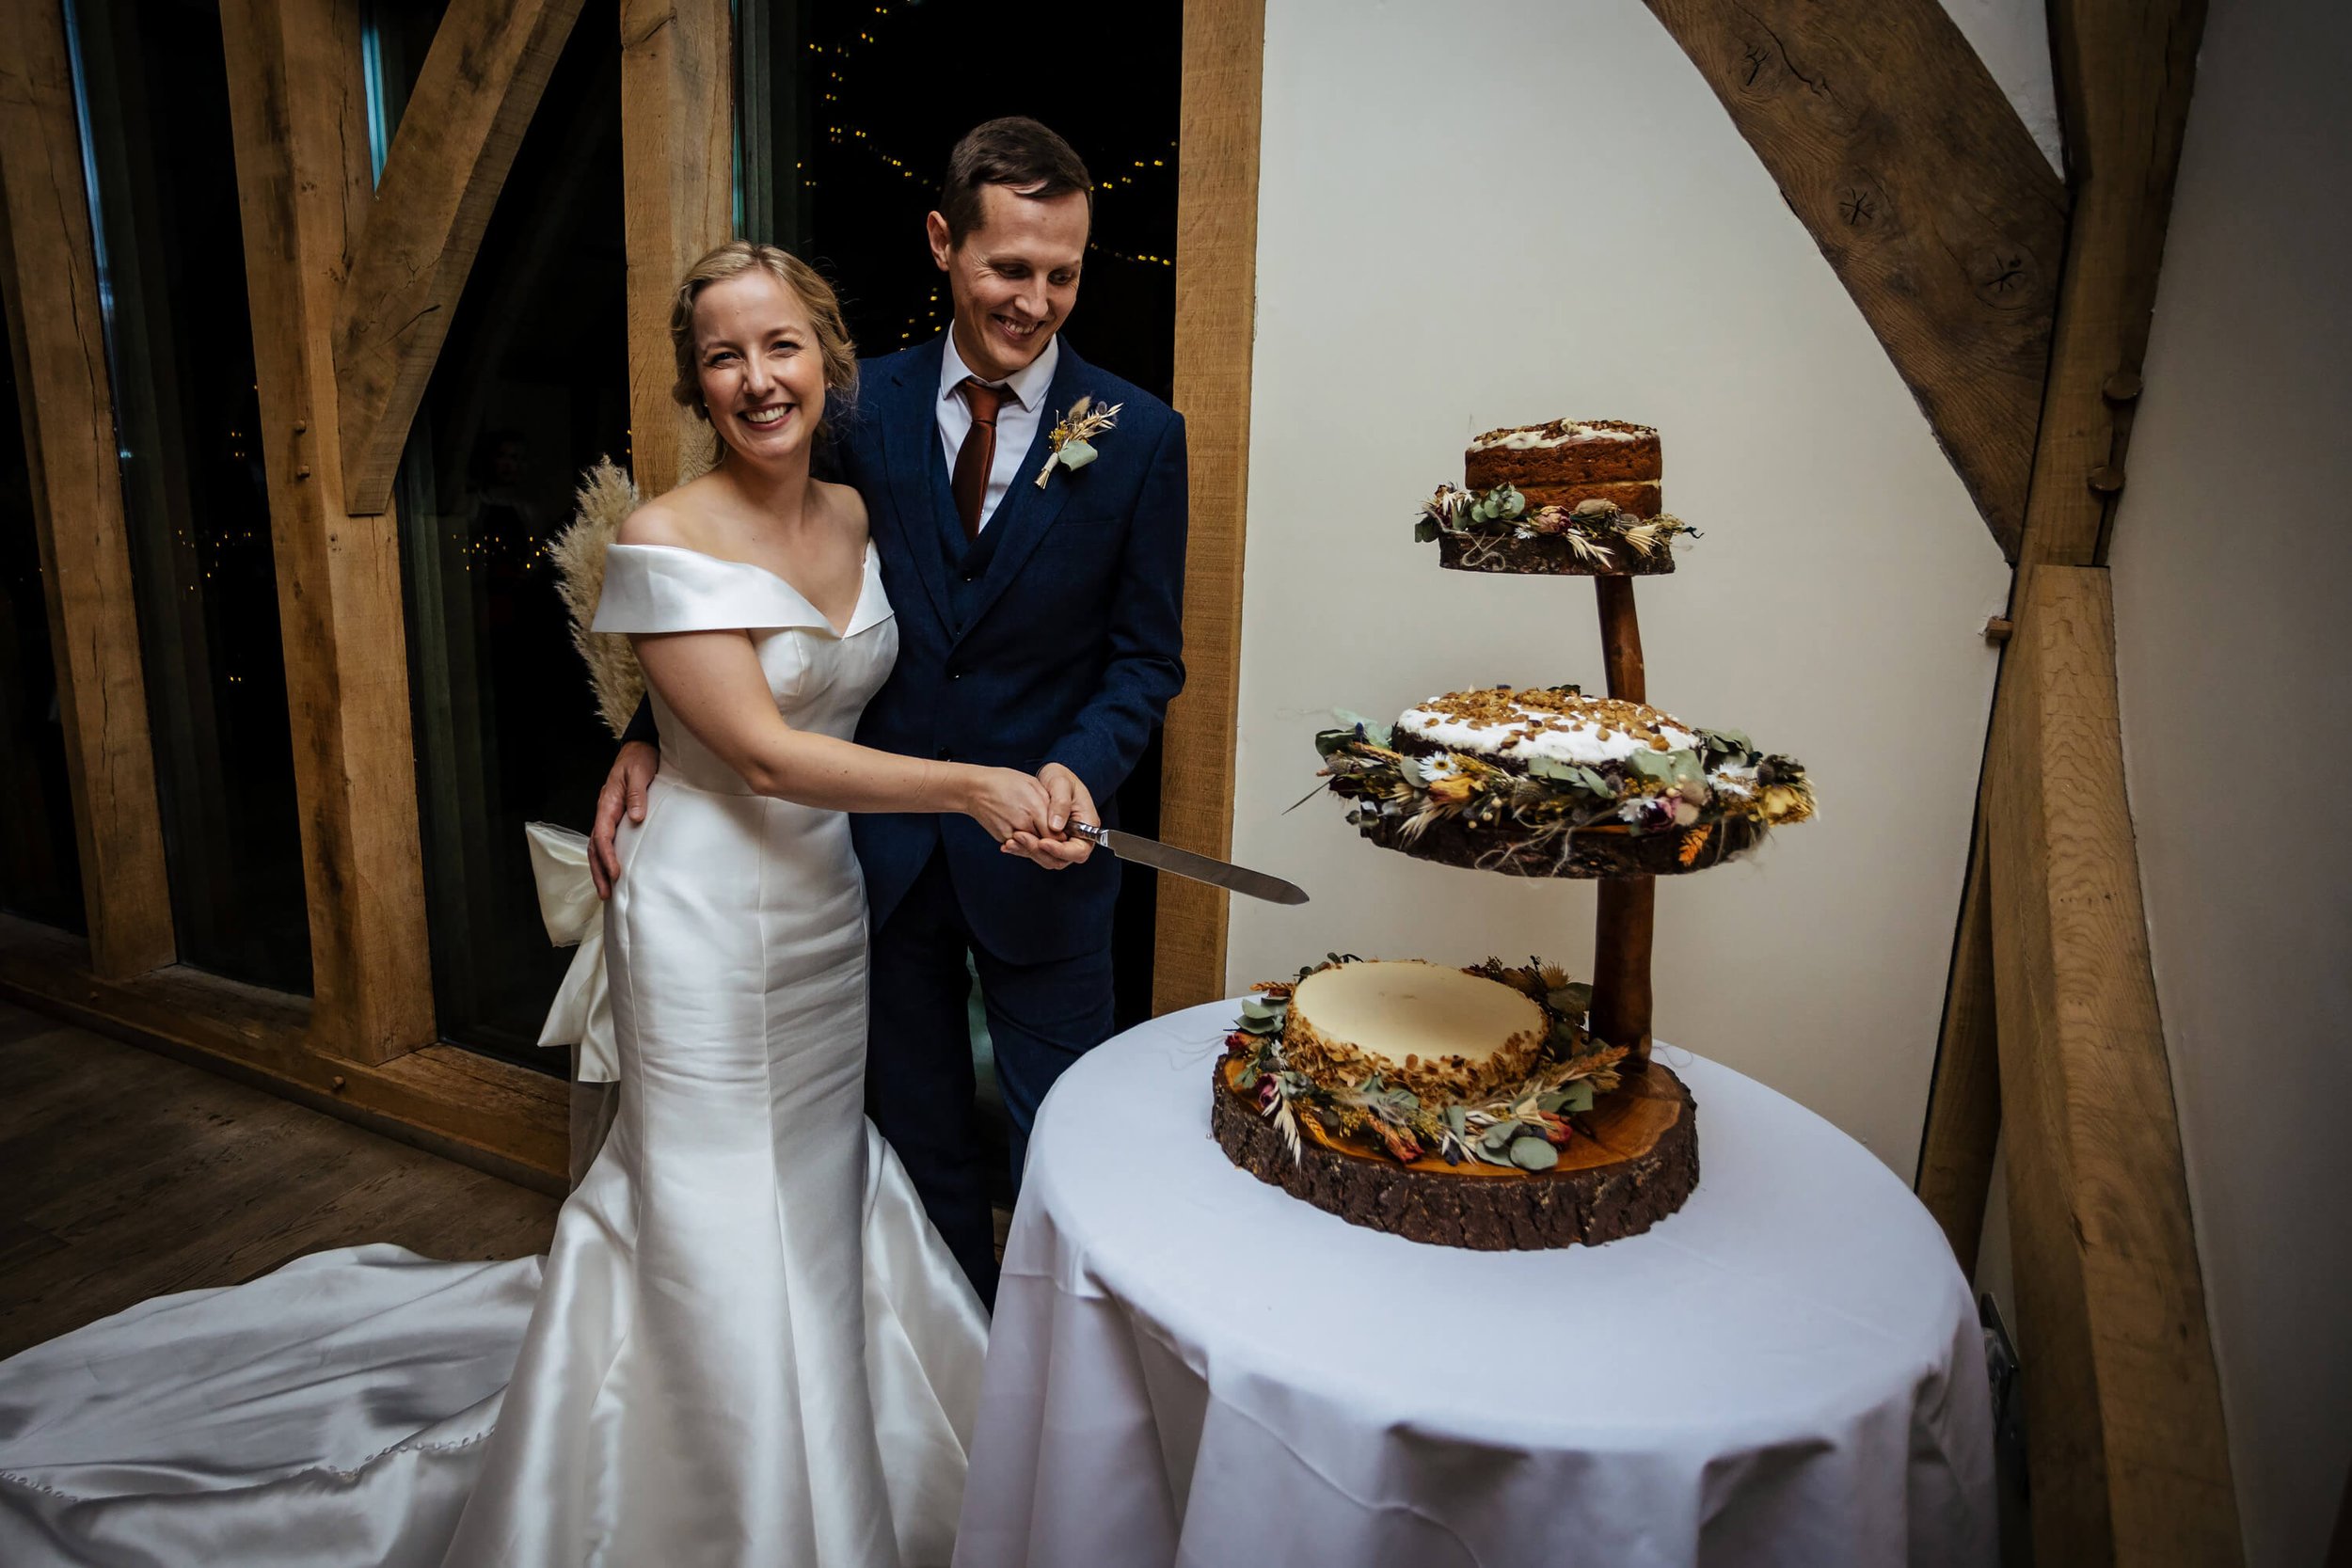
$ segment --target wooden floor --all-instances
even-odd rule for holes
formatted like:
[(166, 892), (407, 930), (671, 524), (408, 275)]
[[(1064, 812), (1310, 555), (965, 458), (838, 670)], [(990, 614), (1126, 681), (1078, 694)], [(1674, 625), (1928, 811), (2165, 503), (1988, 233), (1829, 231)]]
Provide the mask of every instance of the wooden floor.
[(0, 1002), (0, 1357), (160, 1293), (244, 1282), (309, 1251), (367, 1242), (390, 1242), (440, 1259), (500, 1259), (546, 1250), (559, 1201), (182, 1063)]

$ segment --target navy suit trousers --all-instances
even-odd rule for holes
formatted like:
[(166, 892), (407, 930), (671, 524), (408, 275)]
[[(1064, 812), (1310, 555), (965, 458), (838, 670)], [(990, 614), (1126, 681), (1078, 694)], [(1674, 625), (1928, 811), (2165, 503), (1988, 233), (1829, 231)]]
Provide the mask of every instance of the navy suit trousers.
[(997, 1277), (985, 1153), (967, 1022), (971, 973), (978, 976), (1002, 1094), (1013, 1124), (1010, 1157), (1016, 1191), (1037, 1107), (1063, 1070), (1113, 1030), (1112, 958), (1107, 927), (1098, 947), (1044, 962), (1017, 964), (993, 954), (977, 938), (957, 896), (945, 853), (937, 851), (873, 936), (866, 1101), (870, 1116), (908, 1169), (930, 1218), (986, 1303), (993, 1307)]

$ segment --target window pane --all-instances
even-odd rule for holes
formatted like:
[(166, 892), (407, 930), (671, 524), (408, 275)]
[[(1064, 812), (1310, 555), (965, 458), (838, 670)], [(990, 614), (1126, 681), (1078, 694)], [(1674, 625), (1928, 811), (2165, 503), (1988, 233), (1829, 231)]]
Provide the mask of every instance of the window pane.
[(133, 566), (179, 952), (183, 961), (285, 991), (310, 990), (310, 953), (287, 703), (221, 32), (215, 0), (75, 0), (70, 6), (96, 176), (102, 293), (114, 380)]
[(398, 489), (437, 1008), (444, 1037), (556, 1072), (564, 1058), (532, 1044), (571, 954), (549, 947), (538, 912), (522, 828), (535, 818), (585, 830), (615, 744), (598, 718), (542, 546), (569, 522), (572, 490), (582, 469), (605, 454), (626, 463), (628, 413), (616, 11), (609, 1), (583, 6), (497, 204), (405, 453)]
[(0, 356), (0, 909), (81, 934), (86, 928), (59, 708), (55, 689), (52, 648), (12, 354)]

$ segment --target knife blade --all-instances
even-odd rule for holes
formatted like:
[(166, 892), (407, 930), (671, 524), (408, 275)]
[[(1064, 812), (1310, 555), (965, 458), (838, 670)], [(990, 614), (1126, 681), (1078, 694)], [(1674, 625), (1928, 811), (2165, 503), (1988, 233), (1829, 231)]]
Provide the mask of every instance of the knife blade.
[(1283, 905), (1307, 904), (1310, 895), (1294, 884), (1272, 876), (1126, 832), (1072, 819), (1066, 831), (1089, 841), (1124, 861), (1216, 886), (1238, 894)]

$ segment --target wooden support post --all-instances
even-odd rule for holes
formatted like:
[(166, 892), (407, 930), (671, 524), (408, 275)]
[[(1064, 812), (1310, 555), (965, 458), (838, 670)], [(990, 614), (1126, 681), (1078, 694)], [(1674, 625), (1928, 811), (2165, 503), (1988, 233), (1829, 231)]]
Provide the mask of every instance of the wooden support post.
[(1595, 962), (1590, 1022), (1593, 1032), (1607, 1044), (1627, 1047), (1631, 1053), (1623, 1065), (1630, 1070), (1645, 1070), (1650, 1056), (1653, 1006), (1651, 970), (1654, 938), (1656, 879), (1647, 875), (1603, 879), (1598, 885)]
[[(2101, 562), (2127, 444), (2202, 23), (2203, 0), (2170, 0), (2146, 7), (2103, 0), (2060, 0), (2051, 11), (2071, 172), (2077, 185), (2020, 562), (2083, 565)], [(2000, 1122), (1994, 1077), (1986, 879), (1973, 865), (1963, 895), (1920, 1164), (1919, 1191), (1952, 1237), (1963, 1263), (1971, 1263)], [(1996, 715), (2016, 700), (2006, 657), (1994, 698)], [(1979, 838), (1986, 832), (1980, 801)]]
[(348, 512), (374, 515), (387, 510), (402, 451), (501, 188), (580, 8), (580, 0), (454, 0), (437, 28), (392, 143), (336, 313), (336, 366)]
[(256, 356), (263, 451), (287, 673), (314, 979), (310, 1037), (318, 1050), (377, 1063), (435, 1040), (396, 527), (392, 515), (353, 516), (346, 500), (334, 351), (335, 321), (355, 235), (372, 201), (357, 0), (224, 0), (221, 10)]
[[(1189, 464), (1189, 529), (1184, 622), (1186, 686), (1166, 717), (1160, 831), (1167, 841), (1223, 859), (1231, 854), (1253, 339), (1264, 0), (1197, 0), (1184, 8), (1174, 403), (1185, 420)], [(1224, 993), (1229, 909), (1227, 894), (1180, 878), (1159, 878), (1153, 987), (1156, 1012), (1213, 1000)]]
[(2076, 192), (2049, 372), (2042, 397), (2028, 525), (2020, 561), (2081, 564), (2105, 562), (2107, 529), (2123, 478), (2132, 410), (2136, 405), (2205, 10), (2203, 0), (2051, 0), (2050, 17), (2069, 169)]
[(105, 979), (127, 978), (173, 961), (175, 942), (135, 603), (95, 254), (66, 38), (58, 7), (12, 1), (0, 7), (0, 278), (17, 381), (65, 742), (92, 968)]
[[(1650, 876), (1606, 879), (1598, 885), (1591, 1027), (1604, 1042), (1630, 1050), (1625, 1066), (1634, 1070), (1645, 1069), (1650, 1056), (1653, 1009), (1651, 969), (1654, 942), (1656, 879)], [(1631, 578), (1597, 575), (1596, 585), (1609, 695), (1627, 702), (1645, 702), (1645, 673)]]
[(1595, 578), (1602, 638), (1605, 674), (1610, 697), (1645, 704), (1645, 671), (1635, 608), (1632, 578), (1620, 576), (1598, 576)]
[(1915, 1179), (1915, 1192), (1947, 1236), (1963, 1273), (1974, 1277), (2000, 1126), (1997, 1037), (1984, 832), (1980, 821), (1971, 854), (1949, 974), (1929, 1112)]
[(2046, 566), (2024, 570), (2007, 678), (2015, 695), (1996, 711), (1984, 798), (2006, 1146), (2037, 1561), (2226, 1564), (2239, 1560), (2241, 1543), (2167, 1058), (2152, 975), (2132, 827), (2125, 799), (2107, 576), (2098, 569)]
[(624, 190), (630, 411), (630, 464), (637, 487), (646, 498), (667, 491), (702, 466), (713, 439), (710, 427), (673, 401), (675, 363), (668, 328), (677, 281), (691, 263), (732, 234), (733, 66), (729, 0), (622, 0), (620, 8)]

